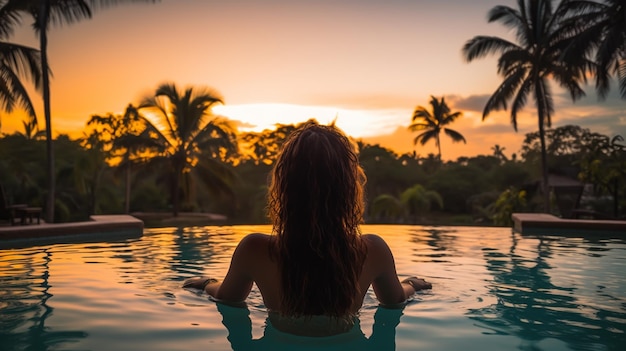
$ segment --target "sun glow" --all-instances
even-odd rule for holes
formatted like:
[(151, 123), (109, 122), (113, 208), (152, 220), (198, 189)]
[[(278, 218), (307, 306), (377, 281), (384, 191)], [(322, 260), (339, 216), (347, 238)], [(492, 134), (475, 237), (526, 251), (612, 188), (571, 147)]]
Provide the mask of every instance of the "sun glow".
[(356, 138), (390, 132), (394, 129), (393, 117), (404, 115), (405, 111), (385, 110), (356, 110), (336, 107), (322, 106), (312, 106), (278, 103), (260, 103), (256, 104), (222, 105), (213, 108), (214, 113), (228, 118), (239, 123), (238, 130), (244, 132), (251, 131), (258, 132), (268, 129), (274, 129), (277, 124), (296, 124), (313, 118), (322, 124), (329, 124), (333, 122), (347, 134)]

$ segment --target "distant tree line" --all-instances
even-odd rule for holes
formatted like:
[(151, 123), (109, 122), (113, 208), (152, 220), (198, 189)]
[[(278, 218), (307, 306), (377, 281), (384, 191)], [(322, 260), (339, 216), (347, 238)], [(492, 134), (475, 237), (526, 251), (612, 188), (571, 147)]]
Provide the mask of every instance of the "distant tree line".
[[(180, 130), (187, 120), (155, 123), (143, 121), (142, 108), (129, 106), (123, 115), (92, 116), (82, 138), (74, 139), (62, 134), (54, 140), (57, 163), (56, 174), (58, 194), (55, 205), (56, 221), (86, 220), (89, 215), (142, 212), (208, 212), (226, 215), (229, 223), (267, 223), (265, 208), (269, 173), (283, 142), (300, 125), (278, 125), (275, 129), (258, 132), (238, 133), (227, 121), (210, 117), (187, 132)], [(543, 208), (539, 184), (541, 179), (538, 166), (541, 152), (537, 133), (528, 133), (517, 154), (505, 155), (505, 149), (497, 145), (492, 148), (493, 154), (459, 158), (454, 161), (443, 162), (437, 155), (418, 156), (414, 153), (398, 154), (389, 149), (355, 140), (362, 166), (366, 174), (367, 223), (404, 223), (482, 225), (510, 225), (510, 213), (517, 211), (541, 212)], [(621, 137), (612, 138), (577, 126), (565, 126), (546, 131), (550, 172), (589, 183), (592, 193), (580, 206), (617, 217), (624, 216), (626, 208), (626, 152)], [(45, 200), (45, 140), (35, 131), (25, 125), (25, 131), (2, 135), (0, 139), (0, 182), (6, 191), (9, 202), (43, 205)], [(182, 96), (193, 96), (193, 90), (177, 91), (173, 85), (165, 85), (174, 98), (183, 101)], [(553, 214), (561, 215), (556, 205)], [(185, 110), (179, 104), (177, 114)], [(164, 142), (168, 137), (172, 146)]]

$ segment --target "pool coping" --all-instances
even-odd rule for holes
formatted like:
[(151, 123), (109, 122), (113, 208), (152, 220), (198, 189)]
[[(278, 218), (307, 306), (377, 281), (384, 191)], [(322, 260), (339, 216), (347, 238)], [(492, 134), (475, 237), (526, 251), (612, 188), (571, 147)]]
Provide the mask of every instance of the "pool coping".
[(593, 233), (614, 234), (626, 236), (626, 221), (618, 220), (575, 219), (563, 219), (550, 214), (542, 213), (513, 213), (512, 217), (514, 224), (513, 229), (522, 234), (533, 234), (550, 233), (552, 234), (569, 233), (573, 234), (578, 233)]
[(118, 238), (141, 237), (143, 234), (144, 222), (138, 218), (128, 215), (92, 215), (89, 221), (62, 223), (47, 223), (19, 225), (0, 226), (0, 247), (8, 247), (17, 245), (21, 246), (25, 244), (61, 242), (72, 241), (79, 239), (92, 240), (99, 238), (109, 239), (110, 238)]

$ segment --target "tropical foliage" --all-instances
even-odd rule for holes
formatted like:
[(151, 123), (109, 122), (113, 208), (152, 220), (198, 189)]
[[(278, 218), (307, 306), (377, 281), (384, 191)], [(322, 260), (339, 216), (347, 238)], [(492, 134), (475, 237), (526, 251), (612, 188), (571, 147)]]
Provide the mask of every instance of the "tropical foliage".
[(593, 56), (595, 63), (596, 88), (600, 97), (605, 99), (610, 88), (611, 77), (617, 77), (621, 97), (626, 99), (626, 2), (622, 0), (605, 0), (601, 1), (577, 0), (575, 1), (567, 1), (566, 6), (569, 12), (575, 14), (565, 23), (578, 32), (573, 44), (568, 49), (567, 53), (568, 59), (584, 56)]
[[(39, 90), (41, 87), (41, 74), (40, 57), (39, 52), (35, 49), (12, 43), (6, 41), (10, 37), (14, 30), (14, 26), (19, 23), (19, 17), (17, 11), (12, 9), (11, 3), (4, 2), (0, 2), (0, 111), (11, 112), (18, 107), (24, 109), (30, 117), (30, 121), (24, 123), (34, 123), (36, 126), (36, 116), (34, 107), (26, 89), (21, 79), (25, 79), (31, 81)], [(3, 124), (0, 117), (0, 127)]]
[(516, 212), (524, 212), (526, 209), (526, 192), (523, 190), (518, 190), (513, 187), (511, 187), (500, 194), (496, 202), (492, 205), (493, 219), (494, 224), (504, 226), (510, 226), (513, 224), (512, 219), (512, 214)]

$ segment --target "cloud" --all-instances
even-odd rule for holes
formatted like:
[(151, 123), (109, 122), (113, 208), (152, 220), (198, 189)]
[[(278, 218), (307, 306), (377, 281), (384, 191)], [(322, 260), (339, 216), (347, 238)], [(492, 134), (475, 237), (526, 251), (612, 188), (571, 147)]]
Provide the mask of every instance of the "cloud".
[(462, 97), (455, 95), (450, 95), (450, 105), (453, 105), (457, 109), (475, 111), (482, 113), (487, 101), (491, 95), (485, 94), (481, 95), (471, 95), (467, 97)]

